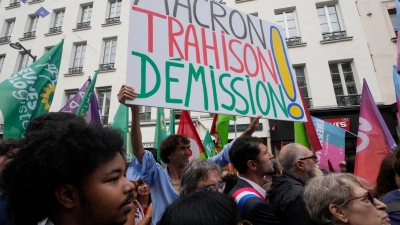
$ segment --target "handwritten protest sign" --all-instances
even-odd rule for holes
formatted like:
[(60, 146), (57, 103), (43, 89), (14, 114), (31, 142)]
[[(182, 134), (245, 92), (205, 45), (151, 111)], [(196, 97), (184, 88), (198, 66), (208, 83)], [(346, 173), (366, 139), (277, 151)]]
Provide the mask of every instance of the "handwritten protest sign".
[(126, 103), (132, 104), (236, 115), (250, 116), (261, 115), (265, 118), (298, 121), (306, 121), (304, 110), (290, 62), (284, 36), (281, 32), (281, 28), (276, 25), (258, 18), (238, 11), (212, 1), (198, 0), (131, 0), (129, 28), (128, 60), (127, 67), (127, 83), (135, 88), (138, 94), (137, 99)]

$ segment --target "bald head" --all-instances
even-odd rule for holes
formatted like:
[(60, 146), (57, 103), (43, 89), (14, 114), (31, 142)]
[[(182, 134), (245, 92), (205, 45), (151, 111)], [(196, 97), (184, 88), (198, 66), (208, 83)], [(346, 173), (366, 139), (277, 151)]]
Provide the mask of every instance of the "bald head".
[(279, 156), (279, 161), (286, 172), (293, 172), (295, 169), (295, 165), (297, 160), (304, 157), (310, 150), (303, 146), (303, 145), (295, 143), (291, 143), (284, 146), (281, 150)]

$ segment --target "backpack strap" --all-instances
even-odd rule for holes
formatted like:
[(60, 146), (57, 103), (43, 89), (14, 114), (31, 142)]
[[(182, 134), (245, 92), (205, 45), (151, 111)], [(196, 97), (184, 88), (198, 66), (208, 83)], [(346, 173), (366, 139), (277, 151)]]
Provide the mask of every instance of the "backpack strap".
[(390, 213), (395, 212), (399, 212), (400, 210), (400, 201), (395, 201), (391, 202), (385, 203), (387, 205), (387, 209), (386, 207), (385, 212), (389, 214)]
[(246, 188), (242, 188), (235, 191), (232, 196), (237, 204), (238, 206), (239, 212), (242, 213), (243, 207), (246, 201), (251, 198), (257, 198), (264, 199), (264, 198), (256, 189), (249, 187), (244, 187)]

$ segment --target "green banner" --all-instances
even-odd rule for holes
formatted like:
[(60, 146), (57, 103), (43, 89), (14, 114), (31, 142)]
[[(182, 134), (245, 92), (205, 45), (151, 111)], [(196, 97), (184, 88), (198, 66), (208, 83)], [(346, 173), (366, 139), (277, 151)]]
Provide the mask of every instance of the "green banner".
[(35, 62), (28, 67), (14, 74), (9, 78), (0, 83), (0, 109), (4, 117), (4, 127), (3, 138), (19, 138), (23, 137), (27, 126), (32, 119), (42, 114), (49, 112), (56, 88), (59, 71), (63, 48), (64, 40), (63, 40), (52, 48), (48, 52)]
[(212, 139), (208, 129), (207, 130), (204, 139), (203, 144), (206, 152), (207, 158), (209, 158), (218, 154), (218, 151), (217, 153), (215, 145)]

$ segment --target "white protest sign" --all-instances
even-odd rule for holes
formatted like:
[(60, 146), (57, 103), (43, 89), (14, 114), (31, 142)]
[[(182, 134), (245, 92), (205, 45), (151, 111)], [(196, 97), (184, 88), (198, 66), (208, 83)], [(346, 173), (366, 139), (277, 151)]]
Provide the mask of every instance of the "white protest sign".
[(138, 94), (137, 99), (126, 103), (131, 104), (235, 115), (252, 116), (261, 115), (265, 118), (296, 121), (306, 121), (303, 106), (289, 59), (285, 39), (277, 25), (238, 11), (212, 1), (198, 0), (131, 0), (129, 28), (128, 60), (127, 67), (127, 84), (133, 86)]

